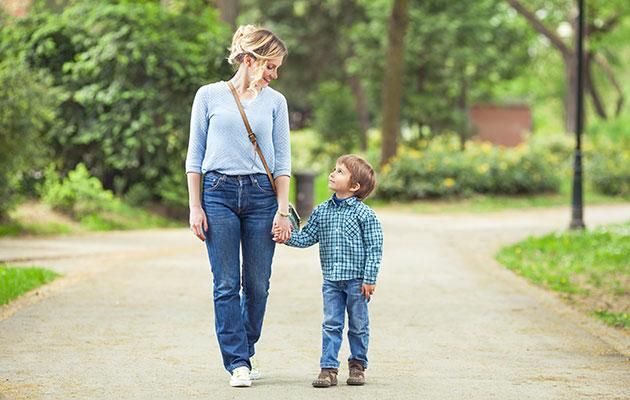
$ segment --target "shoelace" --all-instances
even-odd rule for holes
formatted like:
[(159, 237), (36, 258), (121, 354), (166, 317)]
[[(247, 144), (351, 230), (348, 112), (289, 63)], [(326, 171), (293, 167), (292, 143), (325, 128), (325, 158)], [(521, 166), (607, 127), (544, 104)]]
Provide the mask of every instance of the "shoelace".
[(234, 376), (239, 379), (249, 379), (249, 374), (246, 370), (242, 370), (240, 369), (234, 372)]

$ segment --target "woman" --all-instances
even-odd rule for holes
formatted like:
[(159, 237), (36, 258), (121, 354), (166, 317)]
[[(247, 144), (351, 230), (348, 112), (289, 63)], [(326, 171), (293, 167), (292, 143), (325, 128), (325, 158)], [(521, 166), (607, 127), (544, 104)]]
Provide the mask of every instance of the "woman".
[[(191, 230), (200, 240), (205, 241), (213, 275), (215, 327), (224, 365), (231, 375), (230, 386), (251, 386), (251, 380), (261, 377), (253, 359), (256, 343), (260, 336), (268, 294), (272, 259), (275, 247), (271, 232), (276, 226), (282, 233), (284, 240), (289, 239), (291, 226), (288, 217), (288, 199), (290, 172), (290, 153), (288, 108), (284, 96), (267, 85), (278, 77), (278, 71), (287, 53), (285, 44), (269, 30), (248, 25), (239, 27), (233, 38), (228, 61), (239, 68), (229, 82), (221, 81), (202, 86), (197, 92), (192, 107), (189, 145), (186, 161)], [(234, 87), (275, 181), (276, 193), (268, 178), (263, 164), (248, 137), (246, 128), (229, 85)], [(243, 258), (241, 274), (240, 252)]]

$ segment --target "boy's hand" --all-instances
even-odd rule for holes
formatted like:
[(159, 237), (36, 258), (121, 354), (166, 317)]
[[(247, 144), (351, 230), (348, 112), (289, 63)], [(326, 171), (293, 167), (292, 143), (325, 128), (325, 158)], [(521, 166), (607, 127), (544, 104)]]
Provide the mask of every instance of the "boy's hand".
[[(273, 236), (273, 240), (277, 243), (282, 244), (289, 240), (288, 239), (288, 238), (285, 240), (283, 240), (282, 235), (282, 228), (276, 225), (272, 230)], [(290, 235), (289, 233), (289, 237), (290, 239)]]
[(374, 293), (376, 285), (363, 284), (361, 288), (361, 292), (365, 297), (365, 298), (369, 300), (372, 294)]

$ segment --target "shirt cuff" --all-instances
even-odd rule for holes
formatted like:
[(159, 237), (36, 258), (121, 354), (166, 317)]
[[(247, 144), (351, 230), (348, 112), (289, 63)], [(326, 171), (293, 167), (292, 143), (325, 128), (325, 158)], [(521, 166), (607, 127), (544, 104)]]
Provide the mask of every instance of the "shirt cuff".
[(280, 170), (276, 171), (272, 174), (274, 178), (274, 179), (280, 176), (286, 176), (291, 177), (291, 171), (289, 170)]
[(373, 277), (364, 277), (363, 279), (363, 283), (366, 284), (371, 285), (375, 285), (376, 283), (376, 277), (372, 278)]

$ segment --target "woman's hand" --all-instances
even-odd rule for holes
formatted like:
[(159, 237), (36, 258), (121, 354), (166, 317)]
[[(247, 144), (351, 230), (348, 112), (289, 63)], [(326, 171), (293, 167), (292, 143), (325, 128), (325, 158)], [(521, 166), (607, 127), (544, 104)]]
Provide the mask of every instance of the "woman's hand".
[(207, 231), (208, 227), (207, 218), (205, 213), (201, 206), (197, 206), (190, 209), (190, 217), (189, 221), (191, 229), (194, 235), (198, 237), (201, 241), (205, 241), (205, 236), (204, 232)]
[(291, 236), (291, 232), (292, 228), (288, 217), (283, 217), (278, 214), (276, 214), (273, 221), (273, 227), (271, 232), (274, 236), (274, 241), (280, 243), (284, 243), (288, 241)]

